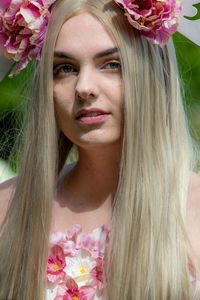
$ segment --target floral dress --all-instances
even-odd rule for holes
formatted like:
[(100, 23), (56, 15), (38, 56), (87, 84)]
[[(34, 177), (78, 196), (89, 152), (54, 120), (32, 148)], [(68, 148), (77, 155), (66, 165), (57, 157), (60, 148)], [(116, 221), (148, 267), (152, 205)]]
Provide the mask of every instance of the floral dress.
[(47, 269), (47, 287), (46, 300), (92, 300), (103, 299), (103, 286), (104, 288), (103, 278), (104, 256), (106, 247), (109, 241), (109, 237), (110, 229), (109, 225), (104, 225), (96, 229), (89, 233), (82, 232), (81, 225), (75, 223), (72, 228), (65, 233), (59, 232), (52, 233), (50, 237), (50, 248)]

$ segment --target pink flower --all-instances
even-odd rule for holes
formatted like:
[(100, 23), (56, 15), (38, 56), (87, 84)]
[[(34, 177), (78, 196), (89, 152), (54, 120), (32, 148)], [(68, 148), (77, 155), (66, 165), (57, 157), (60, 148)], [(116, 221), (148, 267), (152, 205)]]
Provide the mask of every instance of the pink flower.
[(90, 300), (94, 299), (95, 294), (95, 290), (93, 287), (89, 286), (83, 286), (80, 288), (78, 288), (78, 286), (76, 282), (71, 278), (67, 280), (66, 285), (63, 284), (59, 286), (58, 291), (58, 296), (53, 300)]
[(55, 245), (56, 244), (61, 246), (65, 241), (66, 243), (66, 235), (62, 232), (52, 232), (50, 236), (50, 243), (51, 245)]
[(76, 245), (74, 241), (69, 239), (68, 238), (67, 234), (60, 232), (53, 232), (50, 237), (50, 244), (53, 245), (58, 245), (63, 249), (65, 256), (70, 255), (75, 256), (77, 252)]
[(97, 264), (96, 267), (93, 268), (90, 273), (93, 278), (95, 279), (97, 287), (99, 290), (103, 289), (104, 286), (103, 281), (103, 271), (105, 263), (105, 261), (101, 258), (97, 258), (96, 261)]
[[(105, 247), (109, 240), (109, 235), (110, 229), (108, 225), (104, 225), (94, 230), (93, 231), (92, 233), (80, 233), (77, 237), (76, 243), (78, 248), (81, 248), (89, 251), (94, 258), (103, 257), (105, 249)], [(95, 238), (94, 236), (94, 231), (97, 235)]]
[[(70, 230), (69, 229), (66, 236), (66, 240), (63, 244), (63, 248), (65, 253), (65, 255), (69, 255), (74, 256), (78, 254), (80, 249), (84, 249), (90, 252), (93, 257), (96, 258), (103, 255), (106, 240), (108, 237), (108, 231), (107, 227), (101, 227), (96, 229), (91, 233), (83, 233), (82, 230), (81, 226), (79, 224), (75, 224)], [(99, 234), (101, 235), (101, 239), (97, 238), (95, 238), (93, 234), (95, 230), (96, 231), (99, 238)]]
[(53, 283), (58, 282), (64, 278), (66, 273), (62, 270), (66, 267), (65, 256), (63, 250), (60, 246), (56, 245), (51, 248), (48, 260), (47, 271), (47, 275), (48, 281)]
[(151, 41), (156, 44), (164, 45), (168, 40), (170, 36), (176, 32), (178, 25), (178, 18), (180, 15), (182, 7), (182, 4), (180, 0), (114, 0), (119, 6), (123, 8), (130, 24), (135, 28), (141, 32), (141, 34)]
[(96, 241), (92, 235), (88, 233), (82, 233), (82, 234), (78, 236), (77, 241), (77, 247), (80, 248), (87, 250), (94, 256), (92, 257), (98, 256), (101, 249), (101, 244), (103, 244), (99, 241)]
[(2, 54), (9, 59), (11, 59), (17, 63), (10, 75), (11, 76), (18, 73), (27, 66), (28, 62), (34, 59), (39, 60), (40, 58), (41, 50), (46, 31), (46, 29), (50, 15), (49, 6), (55, 2), (55, 0), (2, 0), (0, 12), (0, 54)]
[(80, 224), (74, 224), (67, 232), (67, 238), (70, 239), (71, 239), (75, 241), (78, 235), (81, 233), (82, 229)]

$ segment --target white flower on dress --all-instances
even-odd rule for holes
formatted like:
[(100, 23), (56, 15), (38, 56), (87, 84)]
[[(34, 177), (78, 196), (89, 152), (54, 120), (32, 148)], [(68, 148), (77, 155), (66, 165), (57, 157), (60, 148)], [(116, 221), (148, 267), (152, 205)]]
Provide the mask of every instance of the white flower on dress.
[(79, 252), (76, 257), (66, 257), (66, 267), (65, 269), (67, 274), (74, 279), (77, 283), (79, 287), (83, 285), (90, 285), (94, 283), (94, 280), (90, 273), (92, 270), (96, 265), (96, 258), (92, 257), (90, 252), (84, 249), (80, 249)]

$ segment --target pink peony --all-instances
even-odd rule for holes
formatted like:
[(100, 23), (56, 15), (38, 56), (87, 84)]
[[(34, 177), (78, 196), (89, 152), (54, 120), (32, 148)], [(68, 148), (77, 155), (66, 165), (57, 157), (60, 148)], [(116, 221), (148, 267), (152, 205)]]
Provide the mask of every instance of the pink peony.
[(51, 248), (48, 260), (47, 269), (47, 275), (48, 281), (53, 283), (58, 282), (64, 278), (66, 274), (63, 269), (64, 269), (66, 265), (65, 256), (63, 250), (60, 246), (56, 245)]
[(181, 0), (114, 0), (119, 6), (123, 8), (130, 24), (135, 28), (140, 31), (141, 34), (151, 41), (156, 44), (164, 45), (168, 40), (170, 36), (176, 32), (178, 25), (178, 18), (180, 15), (182, 7), (182, 3)]
[(9, 59), (11, 59), (17, 63), (12, 72), (10, 76), (17, 74), (23, 69), (27, 66), (28, 62), (34, 59), (39, 61), (42, 46), (45, 35), (48, 22), (50, 15), (49, 6), (55, 2), (55, 0), (2, 0), (0, 11), (0, 54), (2, 54)]
[(93, 300), (95, 295), (95, 290), (93, 287), (89, 286), (83, 286), (80, 288), (78, 288), (78, 286), (76, 282), (71, 278), (67, 280), (66, 285), (64, 284), (60, 285), (58, 289), (58, 294), (56, 298), (53, 300), (76, 300), (74, 299), (81, 300)]

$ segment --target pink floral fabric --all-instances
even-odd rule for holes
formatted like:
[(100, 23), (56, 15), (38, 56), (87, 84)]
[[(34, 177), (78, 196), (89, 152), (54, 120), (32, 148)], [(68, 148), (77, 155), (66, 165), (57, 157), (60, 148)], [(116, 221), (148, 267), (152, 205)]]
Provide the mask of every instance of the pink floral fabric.
[(41, 50), (48, 22), (50, 15), (49, 7), (56, 1), (54, 0), (1, 0), (0, 7), (0, 54), (4, 55), (7, 58), (17, 62), (17, 63), (10, 74), (10, 77), (19, 73), (22, 69), (26, 68), (29, 61), (33, 60), (39, 60), (40, 58)]
[(50, 239), (50, 246), (47, 270), (47, 300), (89, 300), (102, 299), (104, 285), (103, 278), (103, 269), (105, 264), (104, 257), (106, 247), (109, 241), (109, 237), (110, 229), (109, 225), (104, 225), (101, 227), (96, 229), (89, 233), (83, 233), (80, 224), (75, 224), (72, 228), (65, 233), (60, 232), (52, 233)]
[(162, 45), (166, 44), (170, 36), (174, 34), (177, 30), (178, 24), (178, 20), (180, 16), (182, 8), (182, 0), (114, 0), (120, 7), (124, 9), (127, 18), (130, 24), (149, 40), (154, 43)]

